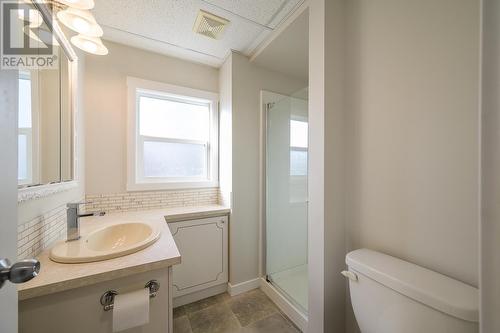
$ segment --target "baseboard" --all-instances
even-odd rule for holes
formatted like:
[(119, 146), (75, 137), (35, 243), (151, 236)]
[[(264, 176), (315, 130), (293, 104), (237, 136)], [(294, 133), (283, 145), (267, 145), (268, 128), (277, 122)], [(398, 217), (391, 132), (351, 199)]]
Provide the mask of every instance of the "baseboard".
[(228, 292), (231, 296), (235, 296), (251, 290), (256, 289), (260, 287), (260, 278), (256, 278), (256, 279), (249, 280), (244, 282), (232, 285), (231, 283), (228, 283)]
[(173, 299), (173, 304), (174, 308), (187, 304), (216, 295), (223, 293), (228, 291), (228, 283), (223, 283), (223, 284), (215, 286), (195, 292), (185, 295), (180, 296)]
[(264, 278), (260, 278), (260, 288), (278, 307), (302, 332), (306, 332), (308, 324), (308, 319), (307, 315), (303, 314), (296, 306), (289, 301), (283, 296), (268, 282)]

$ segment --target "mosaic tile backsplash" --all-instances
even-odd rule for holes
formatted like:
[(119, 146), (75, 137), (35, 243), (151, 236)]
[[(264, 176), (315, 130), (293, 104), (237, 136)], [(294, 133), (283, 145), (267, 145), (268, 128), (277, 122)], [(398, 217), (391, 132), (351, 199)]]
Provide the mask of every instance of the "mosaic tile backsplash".
[(219, 188), (205, 188), (207, 189), (163, 191), (129, 192), (125, 193), (94, 195), (87, 195), (86, 200), (92, 203), (86, 205), (86, 212), (92, 212), (104, 211), (107, 212), (119, 212), (173, 207), (194, 206), (199, 206), (215, 204), (219, 203)]
[(66, 205), (62, 205), (54, 209), (23, 224), (18, 226), (18, 259), (23, 259), (35, 257), (37, 255), (44, 249), (50, 245), (55, 241), (65, 236), (66, 232)]
[[(206, 205), (219, 204), (220, 200), (219, 188), (206, 188), (204, 189), (193, 189), (185, 190), (163, 191), (132, 192), (113, 194), (91, 195), (86, 195), (86, 201), (92, 202), (82, 207), (87, 212), (93, 212), (104, 211), (107, 213), (165, 208), (173, 207), (194, 206), (202, 206)], [(23, 259), (35, 257), (44, 249), (51, 245), (55, 241), (66, 236), (66, 205), (62, 205), (46, 213), (23, 224), (18, 227), (18, 259)]]

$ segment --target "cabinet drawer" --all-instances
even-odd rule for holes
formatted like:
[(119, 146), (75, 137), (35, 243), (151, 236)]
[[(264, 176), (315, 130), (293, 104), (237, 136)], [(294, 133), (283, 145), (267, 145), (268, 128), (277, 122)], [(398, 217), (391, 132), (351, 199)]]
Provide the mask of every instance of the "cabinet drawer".
[(184, 295), (228, 282), (228, 217), (226, 216), (208, 218), (169, 223), (170, 229), (175, 241), (181, 255), (181, 264), (173, 266), (173, 296), (176, 297)]

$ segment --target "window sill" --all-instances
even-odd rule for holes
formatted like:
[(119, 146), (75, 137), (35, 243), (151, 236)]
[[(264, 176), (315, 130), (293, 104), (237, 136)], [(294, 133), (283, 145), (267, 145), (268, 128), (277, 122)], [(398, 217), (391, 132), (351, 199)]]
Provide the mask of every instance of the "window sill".
[(216, 181), (198, 181), (194, 182), (182, 182), (160, 183), (141, 183), (127, 184), (127, 191), (131, 192), (136, 191), (144, 191), (153, 190), (157, 191), (162, 190), (171, 190), (194, 189), (209, 188), (218, 187), (219, 183)]

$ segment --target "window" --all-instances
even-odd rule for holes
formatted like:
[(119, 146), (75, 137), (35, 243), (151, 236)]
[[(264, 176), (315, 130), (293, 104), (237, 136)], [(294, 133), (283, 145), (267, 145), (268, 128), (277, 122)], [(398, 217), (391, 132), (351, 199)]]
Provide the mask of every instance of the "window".
[(18, 101), (19, 105), (18, 122), (18, 185), (24, 185), (32, 183), (33, 176), (32, 175), (33, 166), (32, 155), (32, 139), (33, 135), (32, 116), (32, 93), (31, 76), (29, 71), (20, 71), (18, 80), (19, 88)]
[(132, 78), (128, 78), (127, 82), (129, 91), (129, 155), (128, 190), (167, 189), (218, 186), (218, 153), (217, 94), (186, 88)]
[(307, 176), (308, 160), (308, 123), (305, 121), (294, 120), (290, 120), (290, 176)]

